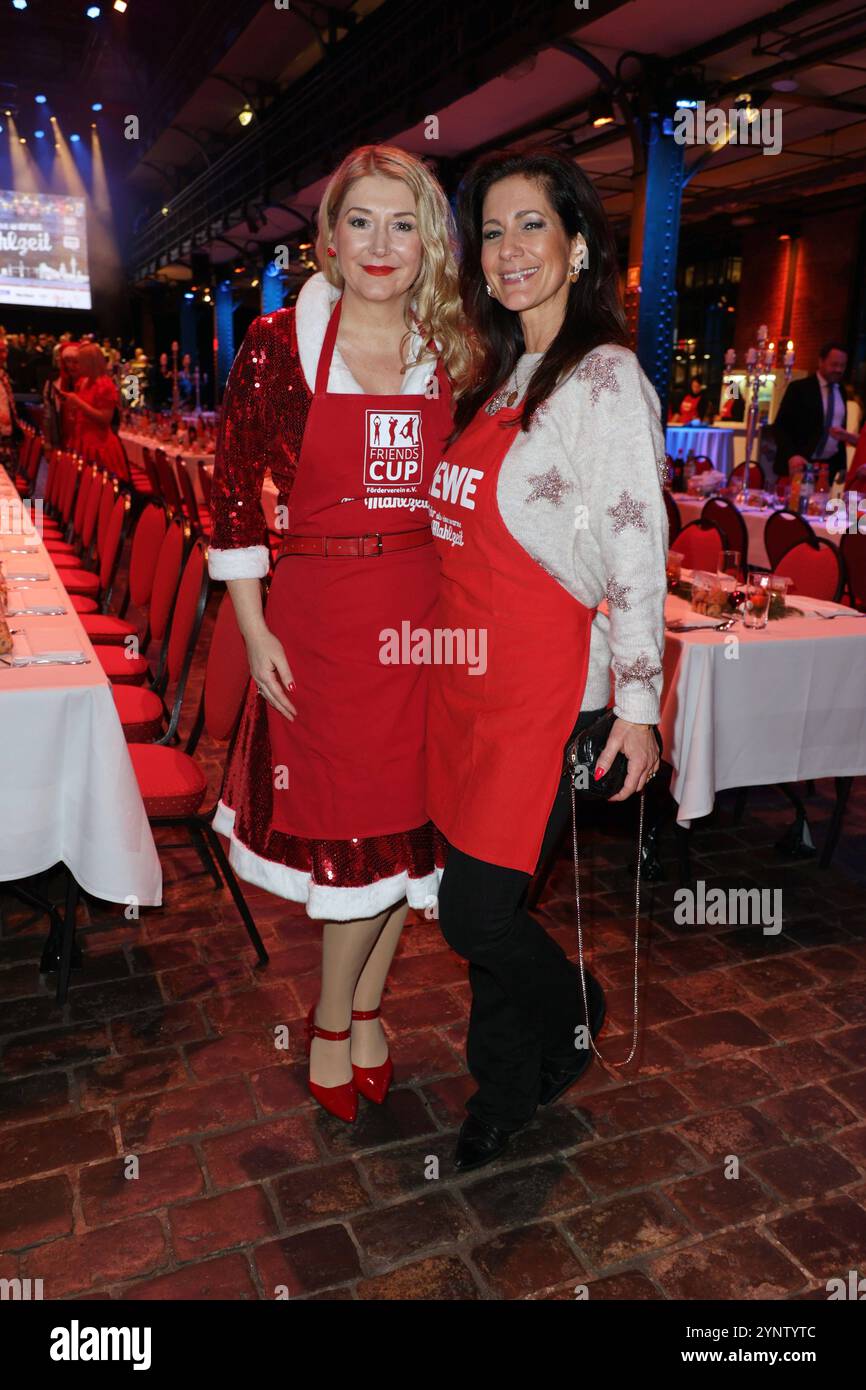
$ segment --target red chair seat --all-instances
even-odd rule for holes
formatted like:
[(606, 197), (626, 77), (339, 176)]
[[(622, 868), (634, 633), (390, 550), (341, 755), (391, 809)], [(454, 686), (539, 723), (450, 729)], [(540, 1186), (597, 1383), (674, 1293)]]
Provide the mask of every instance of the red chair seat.
[(122, 644), (126, 636), (135, 635), (137, 631), (135, 625), (112, 614), (93, 613), (81, 615), (81, 621), (85, 631), (92, 642), (107, 645)]
[(162, 735), (164, 724), (162, 702), (153, 690), (136, 685), (114, 685), (112, 689), (114, 701), (128, 742), (147, 743)]
[(64, 568), (61, 572), (62, 583), (70, 595), (77, 594), (95, 597), (99, 591), (99, 576), (83, 569), (68, 569)]
[(81, 569), (81, 558), (72, 548), (68, 554), (50, 552), (52, 560), (58, 570), (62, 570)]
[(113, 645), (95, 645), (94, 650), (105, 672), (112, 681), (121, 684), (141, 684), (148, 674), (148, 663), (144, 657), (128, 655), (128, 647)]
[(207, 791), (207, 779), (196, 761), (182, 750), (158, 745), (130, 743), (129, 751), (148, 816), (185, 816), (193, 814), (200, 808)]
[(68, 556), (75, 557), (75, 563), (79, 564), (78, 555), (75, 546), (71, 543), (66, 542), (49, 538), (44, 540), (45, 547), (48, 552), (53, 558), (59, 556)]
[(69, 597), (73, 610), (80, 615), (85, 614), (94, 614), (98, 612), (98, 605), (95, 599), (81, 594), (69, 593)]

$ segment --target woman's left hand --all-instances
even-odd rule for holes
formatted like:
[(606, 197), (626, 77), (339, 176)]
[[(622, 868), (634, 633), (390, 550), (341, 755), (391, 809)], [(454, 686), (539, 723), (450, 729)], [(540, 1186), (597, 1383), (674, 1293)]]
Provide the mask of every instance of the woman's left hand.
[(609, 738), (598, 760), (598, 765), (606, 771), (610, 768), (617, 753), (622, 751), (628, 762), (627, 776), (622, 791), (608, 799), (612, 802), (624, 801), (635, 792), (641, 790), (649, 779), (657, 771), (660, 762), (657, 742), (650, 725), (632, 723), (618, 717), (613, 724)]

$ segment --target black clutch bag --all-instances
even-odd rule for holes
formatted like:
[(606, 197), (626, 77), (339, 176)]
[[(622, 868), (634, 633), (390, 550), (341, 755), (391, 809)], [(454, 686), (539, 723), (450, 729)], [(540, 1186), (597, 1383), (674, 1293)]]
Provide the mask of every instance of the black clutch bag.
[[(627, 775), (628, 765), (626, 756), (621, 752), (617, 753), (611, 766), (597, 782), (594, 777), (599, 758), (609, 738), (616, 716), (613, 709), (609, 709), (598, 719), (579, 733), (566, 750), (566, 768), (575, 790), (587, 792), (597, 799), (608, 799), (622, 791)], [(657, 727), (652, 726), (661, 757), (662, 740)]]

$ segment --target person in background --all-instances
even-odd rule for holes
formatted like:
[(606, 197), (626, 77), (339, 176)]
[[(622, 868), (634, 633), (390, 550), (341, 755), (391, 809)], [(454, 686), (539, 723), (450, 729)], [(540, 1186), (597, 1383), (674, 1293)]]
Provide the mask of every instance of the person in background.
[(69, 449), (75, 448), (79, 419), (76, 407), (70, 403), (69, 396), (74, 394), (76, 381), (79, 375), (79, 362), (78, 358), (80, 343), (68, 341), (62, 345), (59, 358), (59, 375), (52, 384), (53, 402), (60, 416), (59, 439), (60, 448)]
[(12, 461), (15, 442), (21, 435), (21, 424), (17, 414), (12, 385), (6, 369), (8, 358), (8, 344), (5, 337), (0, 337), (0, 462), (8, 467)]
[(775, 473), (779, 478), (812, 464), (828, 464), (830, 485), (847, 471), (845, 442), (838, 433), (846, 428), (847, 403), (841, 385), (847, 366), (848, 356), (844, 345), (838, 341), (828, 341), (819, 349), (816, 373), (789, 383), (783, 397), (773, 426), (776, 442)]
[(120, 406), (119, 393), (108, 372), (108, 365), (100, 347), (92, 342), (80, 347), (78, 354), (79, 375), (74, 391), (67, 391), (57, 388), (72, 410), (77, 411), (78, 419), (75, 448), (88, 461), (94, 461), (108, 468), (111, 473), (126, 481), (129, 476), (126, 460), (121, 443), (111, 427)]
[(681, 425), (689, 425), (696, 421), (702, 421), (706, 419), (709, 397), (702, 385), (700, 378), (696, 375), (691, 378), (689, 389), (682, 397), (679, 407), (679, 417)]

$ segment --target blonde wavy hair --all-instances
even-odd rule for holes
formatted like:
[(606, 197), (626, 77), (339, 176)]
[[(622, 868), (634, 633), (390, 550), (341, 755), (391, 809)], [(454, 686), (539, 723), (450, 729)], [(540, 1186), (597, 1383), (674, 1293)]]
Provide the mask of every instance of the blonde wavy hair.
[(101, 347), (94, 343), (86, 342), (78, 346), (78, 374), (92, 380), (109, 372), (108, 364)]
[[(406, 303), (407, 335), (419, 330), (425, 341), (433, 336), (440, 345), (440, 359), (449, 376), (455, 396), (461, 394), (476, 374), (481, 355), (463, 310), (458, 284), (454, 222), (449, 203), (438, 181), (418, 157), (399, 148), (386, 145), (363, 145), (349, 152), (329, 180), (319, 206), (317, 221), (316, 257), (327, 281), (342, 291), (345, 282), (333, 258), (325, 254), (350, 185), (366, 175), (380, 175), (402, 181), (414, 195), (418, 228), (422, 246), (421, 268)], [(409, 300), (413, 301), (417, 318), (413, 319)]]

